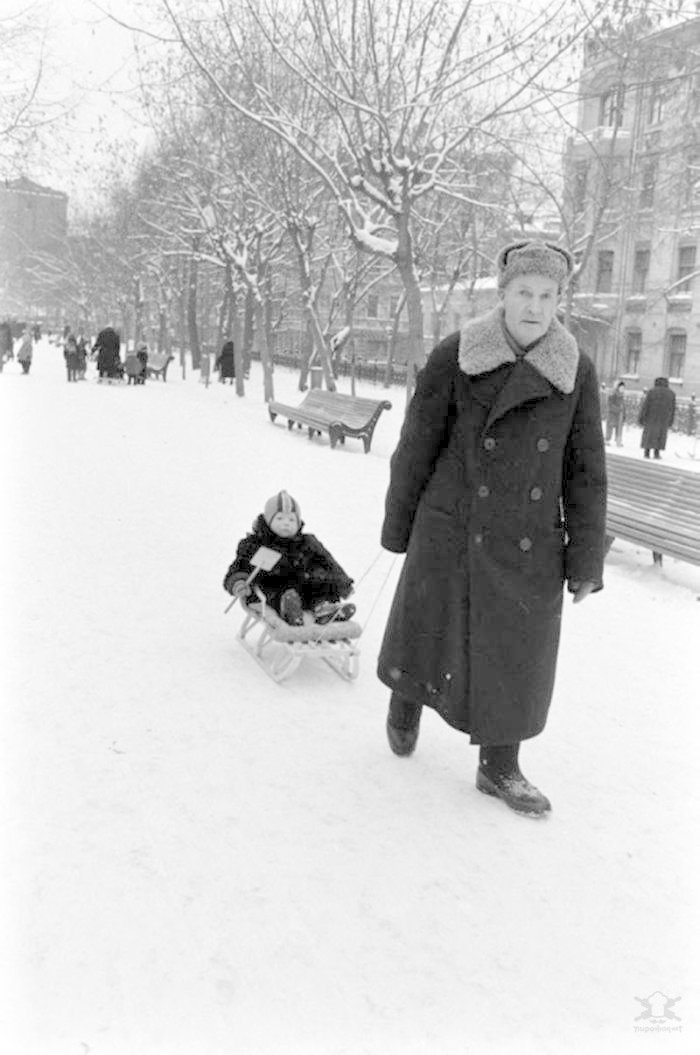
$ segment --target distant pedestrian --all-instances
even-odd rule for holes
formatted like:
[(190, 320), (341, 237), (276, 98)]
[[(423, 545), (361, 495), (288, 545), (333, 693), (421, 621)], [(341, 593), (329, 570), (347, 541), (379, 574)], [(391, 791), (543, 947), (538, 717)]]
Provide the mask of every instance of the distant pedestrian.
[(120, 340), (119, 335), (112, 327), (106, 327), (98, 333), (93, 350), (97, 352), (97, 364), (99, 376), (98, 380), (120, 378), (123, 372), (120, 356)]
[(623, 381), (618, 381), (614, 388), (608, 396), (605, 439), (606, 443), (610, 441), (614, 432), (616, 446), (622, 447), (622, 440), (623, 427), (625, 420), (625, 408), (624, 393), (625, 385)]
[(225, 342), (217, 359), (214, 367), (219, 371), (219, 378), (220, 382), (225, 383), (226, 378), (233, 385), (235, 377), (234, 341), (230, 340)]
[(649, 458), (652, 449), (656, 460), (661, 458), (660, 452), (665, 449), (668, 431), (674, 420), (676, 405), (676, 395), (669, 387), (668, 377), (657, 377), (654, 382), (654, 386), (646, 393), (639, 412), (638, 422), (643, 428), (641, 443), (645, 458)]
[(600, 386), (600, 404), (601, 420), (605, 420), (607, 416), (607, 406), (608, 396), (606, 383), (602, 382)]
[(5, 362), (13, 358), (13, 341), (11, 327), (8, 321), (3, 321), (0, 325), (0, 371), (1, 373)]
[(136, 355), (141, 367), (141, 371), (136, 383), (144, 385), (147, 377), (148, 349), (148, 344), (144, 341), (140, 341), (137, 347)]
[(78, 375), (80, 360), (76, 338), (71, 333), (66, 339), (64, 350), (67, 372), (67, 378), (68, 382), (74, 382), (78, 380)]
[(86, 339), (83, 335), (79, 335), (77, 339), (78, 367), (78, 380), (84, 380), (85, 378), (87, 365), (87, 357), (88, 351)]
[(33, 355), (33, 343), (31, 333), (28, 328), (24, 330), (19, 349), (17, 353), (17, 358), (21, 365), (23, 374), (29, 374)]

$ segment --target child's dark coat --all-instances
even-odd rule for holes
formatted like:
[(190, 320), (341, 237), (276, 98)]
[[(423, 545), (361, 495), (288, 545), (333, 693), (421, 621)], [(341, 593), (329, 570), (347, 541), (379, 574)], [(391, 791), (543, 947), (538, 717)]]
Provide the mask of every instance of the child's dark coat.
[(259, 547), (264, 546), (281, 554), (280, 560), (271, 571), (260, 570), (254, 580), (274, 609), (279, 610), (279, 599), (285, 590), (293, 588), (299, 592), (304, 608), (310, 609), (320, 601), (339, 601), (352, 591), (353, 581), (314, 535), (302, 533), (303, 523), (297, 534), (291, 538), (282, 538), (272, 531), (261, 514), (253, 524), (253, 531), (238, 543), (236, 558), (229, 568), (223, 583), (225, 589), (231, 594), (236, 582), (247, 578), (253, 570), (250, 560)]

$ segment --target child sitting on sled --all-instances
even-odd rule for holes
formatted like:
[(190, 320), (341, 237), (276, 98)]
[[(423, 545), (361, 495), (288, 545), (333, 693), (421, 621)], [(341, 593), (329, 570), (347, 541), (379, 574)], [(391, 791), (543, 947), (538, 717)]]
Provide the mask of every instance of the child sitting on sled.
[[(236, 556), (225, 577), (223, 586), (231, 595), (244, 601), (254, 598), (254, 584), (262, 591), (268, 603), (290, 626), (304, 625), (304, 611), (311, 612), (316, 623), (348, 621), (355, 612), (355, 605), (341, 602), (352, 593), (353, 582), (314, 535), (303, 533), (299, 505), (293, 497), (283, 490), (269, 499), (253, 525), (253, 531), (238, 543)], [(281, 555), (270, 570), (259, 569), (255, 575), (255, 583), (246, 581), (257, 571), (251, 559), (262, 546)]]

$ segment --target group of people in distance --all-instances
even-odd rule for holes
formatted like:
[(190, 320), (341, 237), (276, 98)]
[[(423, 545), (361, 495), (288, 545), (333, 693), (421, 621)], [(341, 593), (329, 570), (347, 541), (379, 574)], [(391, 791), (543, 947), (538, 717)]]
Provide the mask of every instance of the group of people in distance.
[[(655, 379), (653, 388), (644, 392), (637, 416), (637, 422), (642, 428), (640, 445), (643, 449), (645, 458), (650, 458), (652, 450), (655, 459), (660, 459), (661, 453), (666, 447), (668, 432), (673, 424), (676, 412), (676, 395), (670, 387), (668, 378), (661, 376)], [(605, 442), (609, 443), (614, 435), (616, 446), (621, 447), (623, 443), (623, 431), (627, 416), (625, 397), (625, 381), (619, 380), (608, 394), (605, 390), (605, 385), (602, 386), (602, 413), (606, 421)], [(688, 408), (687, 433), (694, 437), (697, 427), (697, 410), (695, 393), (690, 398)]]

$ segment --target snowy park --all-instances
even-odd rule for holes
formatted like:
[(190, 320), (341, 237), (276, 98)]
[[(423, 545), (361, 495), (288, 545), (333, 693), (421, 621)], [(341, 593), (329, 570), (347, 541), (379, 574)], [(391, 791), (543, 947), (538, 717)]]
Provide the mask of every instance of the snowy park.
[[(607, 559), (605, 590), (575, 609), (567, 599), (554, 703), (545, 733), (522, 746), (522, 769), (552, 798), (553, 814), (541, 822), (518, 816), (474, 788), (477, 749), (432, 713), (426, 714), (415, 757), (394, 758), (385, 737), (387, 693), (375, 676), (376, 658), (400, 562), (378, 544), (391, 453), (403, 419), (404, 392), (365, 384), (361, 394), (390, 399), (367, 455), (356, 440), (337, 448), (269, 420), (255, 362), (244, 399), (221, 383), (205, 387), (191, 369), (139, 387), (97, 382), (93, 363), (83, 384), (67, 384), (62, 349), (41, 341), (28, 377), (11, 361), (0, 378), (2, 445), (2, 600), (3, 1050), (14, 1055), (531, 1055), (690, 1053), (700, 1050), (696, 850), (700, 569), (669, 559), (656, 568), (648, 551), (616, 541)], [(307, 530), (317, 534), (356, 581), (357, 619), (363, 627), (359, 677), (347, 683), (322, 663), (306, 662), (280, 686), (267, 677), (235, 639), (243, 617), (220, 585), (236, 546), (271, 494), (282, 487), (298, 498)], [(672, 433), (664, 458), (698, 470), (685, 437)], [(298, 403), (297, 374), (275, 370), (275, 398)], [(629, 428), (624, 453), (640, 458), (638, 429)]]

